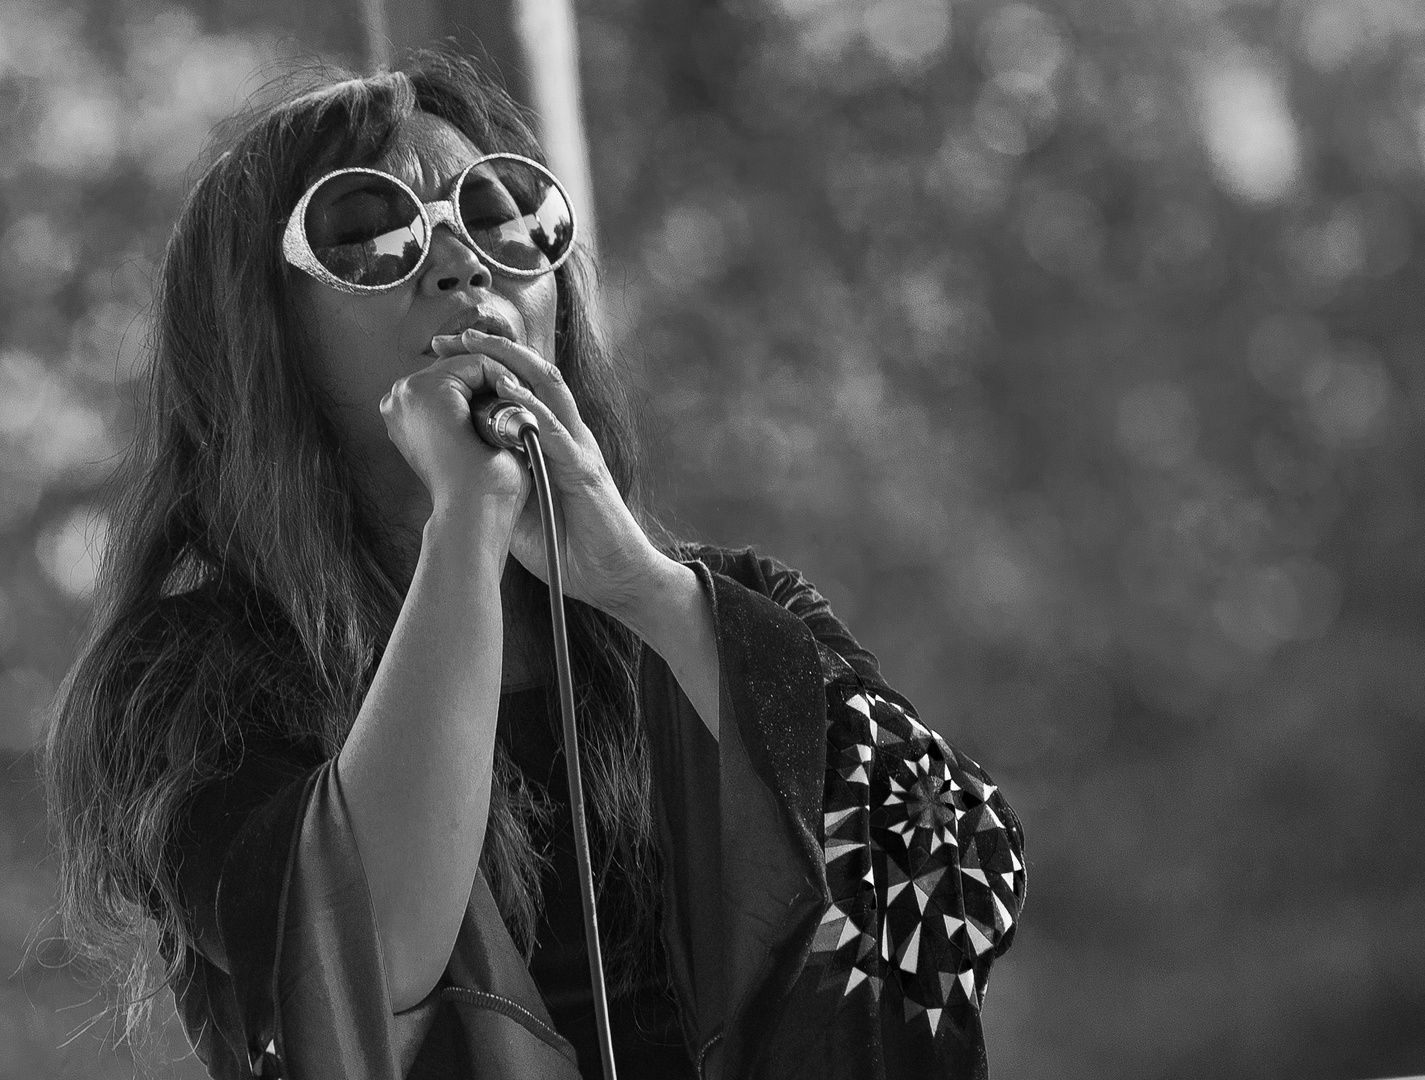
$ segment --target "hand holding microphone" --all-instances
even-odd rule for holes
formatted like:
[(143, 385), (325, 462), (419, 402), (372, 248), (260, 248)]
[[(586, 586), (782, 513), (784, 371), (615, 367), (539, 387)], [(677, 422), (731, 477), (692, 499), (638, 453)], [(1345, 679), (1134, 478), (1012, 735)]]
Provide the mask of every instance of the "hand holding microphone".
[[(669, 560), (654, 547), (624, 502), (593, 435), (581, 417), (576, 402), (558, 367), (527, 347), (502, 337), (469, 330), (460, 335), (435, 338), (433, 344), (438, 360), (429, 370), (441, 367), (481, 372), (470, 384), (469, 413), (482, 442), (493, 445), (519, 444), (519, 432), (528, 417), (536, 424), (555, 499), (564, 546), (564, 592), (624, 620), (644, 601)], [(532, 573), (548, 583), (541, 522), (535, 498), (527, 498), (515, 526), (509, 550)], [(527, 472), (523, 455), (496, 454), (495, 459), (504, 458)]]

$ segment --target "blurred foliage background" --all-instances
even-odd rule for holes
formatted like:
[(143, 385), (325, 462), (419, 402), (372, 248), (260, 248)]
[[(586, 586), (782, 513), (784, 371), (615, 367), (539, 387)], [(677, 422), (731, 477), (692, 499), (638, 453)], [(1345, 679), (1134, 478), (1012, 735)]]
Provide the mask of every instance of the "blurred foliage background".
[[(578, 0), (576, 5), (609, 334), (646, 396), (663, 506), (675, 528), (726, 544), (751, 543), (805, 570), (930, 723), (989, 767), (1025, 820), (1031, 893), (1017, 944), (997, 969), (985, 1012), (997, 1078), (1358, 1077), (1425, 1071), (1425, 652), (1422, 458), (1425, 438), (1425, 3), (1397, 0)], [(0, 9), (0, 747), (0, 1077), (130, 1077), (132, 1060), (79, 1030), (97, 1008), (90, 991), (27, 946), (45, 936), (53, 885), (31, 755), (43, 714), (81, 635), (106, 526), (98, 492), (128, 440), (155, 263), (209, 127), (295, 58), (362, 63), (357, 6), (305, 0), (8, 0)], [(190, 1058), (160, 1073), (200, 1076)]]

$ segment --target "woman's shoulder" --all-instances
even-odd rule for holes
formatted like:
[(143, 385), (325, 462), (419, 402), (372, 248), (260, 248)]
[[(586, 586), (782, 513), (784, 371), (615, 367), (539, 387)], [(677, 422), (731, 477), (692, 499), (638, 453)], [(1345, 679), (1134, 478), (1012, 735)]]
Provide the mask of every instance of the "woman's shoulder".
[(291, 715), (312, 703), (312, 686), (302, 647), (281, 612), (254, 592), (211, 580), (134, 603), (111, 620), (107, 634), (107, 693), (112, 707), (127, 712), (138, 710), (156, 719), (178, 710), (202, 715), (229, 737), (241, 733), (230, 750), (259, 745), (265, 737), (286, 731)]
[(694, 542), (679, 543), (675, 556), (685, 561), (702, 561), (713, 574), (719, 574), (764, 597), (798, 618), (811, 633), (822, 655), (824, 673), (828, 679), (841, 678), (847, 667), (858, 677), (878, 684), (882, 683), (877, 656), (860, 645), (846, 625), (834, 614), (828, 601), (801, 571), (751, 546), (732, 548)]
[(699, 561), (705, 563), (711, 572), (724, 575), (744, 585), (770, 595), (776, 583), (788, 578), (802, 579), (801, 573), (778, 559), (764, 553), (753, 546), (729, 547), (696, 541), (680, 541), (675, 546), (673, 556), (683, 561)]

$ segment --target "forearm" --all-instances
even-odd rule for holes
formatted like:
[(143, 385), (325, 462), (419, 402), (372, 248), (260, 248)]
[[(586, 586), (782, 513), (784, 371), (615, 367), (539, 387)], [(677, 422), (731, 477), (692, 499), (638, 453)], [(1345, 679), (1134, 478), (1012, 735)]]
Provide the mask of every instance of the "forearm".
[(459, 929), (477, 868), (487, 822), (503, 648), (503, 630), (499, 586), (505, 555), (498, 529), (475, 511), (433, 514), (425, 529), (419, 561), (401, 612), (371, 686), (337, 761), (357, 845), (368, 878), (394, 1008), (400, 1010), (420, 1001), (440, 977)]
[(663, 658), (714, 739), (718, 739), (720, 727), (720, 667), (710, 601), (694, 570), (665, 557), (655, 572), (649, 575), (637, 600), (627, 611), (615, 614)]

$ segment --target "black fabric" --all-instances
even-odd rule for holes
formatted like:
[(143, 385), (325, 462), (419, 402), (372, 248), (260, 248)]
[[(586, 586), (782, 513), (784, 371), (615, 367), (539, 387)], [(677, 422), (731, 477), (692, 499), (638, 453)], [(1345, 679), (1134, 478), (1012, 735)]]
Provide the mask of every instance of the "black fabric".
[[(559, 1033), (575, 1045), (582, 1075), (591, 1080), (603, 1076), (585, 939), (583, 909), (573, 835), (566, 763), (561, 740), (556, 733), (557, 699), (550, 688), (539, 686), (502, 694), (496, 737), (505, 745), (514, 764), (545, 793), (552, 809), (550, 829), (537, 831), (533, 840), (553, 856), (543, 880), (544, 900), (530, 970)], [(618, 1074), (628, 1080), (679, 1080), (695, 1076), (682, 1034), (676, 1003), (659, 980), (649, 978), (634, 993), (610, 1000), (610, 1025)], [(598, 900), (603, 928), (610, 924), (604, 912), (625, 900), (623, 883), (616, 874), (601, 877)], [(654, 963), (667, 963), (660, 950)]]
[[(729, 553), (701, 548), (696, 566), (709, 572), (704, 581), (714, 611), (723, 687), (718, 752), (720, 874), (714, 895), (722, 896), (720, 957), (725, 994), (722, 1038), (712, 1049), (718, 1070), (732, 1077), (757, 1075), (757, 1061), (780, 1022), (787, 992), (795, 978), (825, 899), (818, 836), (825, 757), (823, 679), (813, 630), (793, 612), (764, 594), (770, 564), (759, 561), (749, 552)], [(819, 596), (806, 605), (815, 614)], [(670, 776), (661, 787), (672, 788)]]
[[(876, 656), (857, 642), (843, 622), (832, 611), (830, 605), (801, 572), (773, 558), (760, 554), (753, 548), (728, 549), (706, 545), (688, 545), (683, 553), (687, 558), (702, 561), (713, 574), (725, 577), (793, 614), (806, 626), (815, 641), (828, 648), (850, 665), (861, 679), (873, 684), (884, 685)], [(738, 635), (739, 631), (729, 628), (729, 634)]]
[[(660, 656), (644, 648), (639, 687), (651, 757), (655, 817), (664, 869), (662, 937), (683, 1036), (699, 1077), (782, 1080), (802, 1066), (832, 1080), (874, 1075), (983, 1078), (983, 1042), (977, 1020), (964, 1030), (965, 1045), (949, 1050), (946, 1029), (905, 1008), (892, 959), (855, 988), (839, 952), (843, 874), (830, 883), (827, 814), (831, 793), (858, 792), (856, 754), (877, 776), (879, 799), (913, 742), (882, 746), (862, 730), (869, 707), (902, 709), (919, 755), (931, 737), (882, 679), (875, 656), (860, 647), (803, 575), (752, 551), (689, 546), (677, 555), (696, 572), (711, 605), (721, 676), (719, 739), (711, 736)], [(250, 754), (235, 776), (217, 780), (201, 793), (180, 859), (191, 939), (175, 993), (188, 1032), (212, 1076), (225, 1080), (252, 1075), (253, 1064), (305, 1080), (364, 1077), (374, 1080), (500, 1080), (522, 1076), (572, 1080), (590, 1045), (568, 1016), (553, 1016), (536, 981), (546, 981), (558, 1013), (561, 981), (573, 982), (567, 948), (543, 949), (530, 972), (500, 920), (489, 890), (479, 876), (442, 986), (413, 1010), (394, 1016), (386, 995), (373, 914), (335, 768), (312, 764), (295, 748), (276, 769), (272, 754)], [(1007, 943), (1022, 900), (1021, 838), (1007, 805), (993, 792), (974, 807), (992, 807), (1009, 823), (975, 842), (1019, 875), (1000, 895), (1004, 926), (980, 924), (998, 945), (976, 960), (975, 993), (983, 995), (984, 968)], [(567, 947), (571, 921), (557, 884), (542, 936)], [(869, 941), (882, 930), (876, 910), (861, 910)], [(547, 745), (527, 748), (526, 760), (549, 761)], [(940, 758), (965, 762), (966, 775), (989, 778), (945, 748)], [(665, 1037), (670, 1017), (664, 1011), (649, 1026)], [(858, 858), (883, 867), (862, 842)], [(885, 811), (867, 802), (860, 815)]]
[(247, 1076), (265, 1047), (250, 1047), (233, 1035), (247, 1027), (275, 1031), (276, 949), (261, 949), (230, 959), (224, 941), (258, 942), (268, 938), (271, 926), (280, 925), (285, 895), (285, 874), (253, 872), (251, 868), (287, 866), (295, 836), (292, 826), (300, 812), (320, 762), (310, 762), (311, 746), (267, 741), (250, 746), (241, 767), (223, 781), (208, 785), (192, 803), (186, 825), (176, 842), (179, 886), (186, 906), (186, 927), (196, 946), (186, 952), (175, 997), (198, 1056), (214, 1078)]

